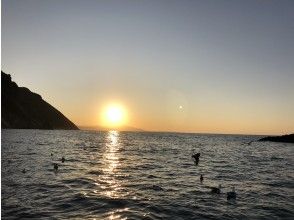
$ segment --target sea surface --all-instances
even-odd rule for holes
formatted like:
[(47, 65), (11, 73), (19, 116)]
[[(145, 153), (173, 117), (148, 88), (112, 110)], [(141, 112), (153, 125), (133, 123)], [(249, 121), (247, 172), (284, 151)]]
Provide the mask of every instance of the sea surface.
[[(18, 218), (37, 219), (294, 219), (294, 144), (263, 142), (250, 142), (260, 138), (259, 136), (165, 133), (137, 132), (131, 132), (59, 131), (34, 130), (2, 130), (1, 145), (2, 152), (1, 169), (2, 176), (1, 183), (2, 219), (14, 219)], [(227, 201), (226, 194), (234, 186), (237, 193), (237, 201)], [(199, 166), (194, 165), (191, 154), (201, 152)], [(220, 196), (210, 193), (210, 187), (222, 185)], [(58, 171), (54, 171), (53, 163), (58, 163), (59, 167)], [(205, 176), (202, 184), (199, 179), (200, 173)], [(61, 162), (61, 157), (65, 157), (65, 163)]]

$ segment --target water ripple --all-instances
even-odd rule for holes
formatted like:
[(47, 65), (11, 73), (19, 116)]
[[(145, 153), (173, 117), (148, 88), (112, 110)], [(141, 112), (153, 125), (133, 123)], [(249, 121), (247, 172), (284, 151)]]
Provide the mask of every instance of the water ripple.
[[(243, 145), (251, 140), (257, 140), (257, 136), (179, 134), (175, 133), (121, 132), (55, 131), (35, 130), (2, 130), (2, 219), (28, 218), (32, 219), (157, 219), (294, 219), (293, 173), (294, 155), (293, 144), (286, 144), (254, 142), (250, 145)], [(233, 185), (237, 189), (238, 197), (236, 201), (226, 201), (226, 192), (230, 191)], [(218, 195), (210, 194), (210, 187), (222, 184), (222, 193)], [(201, 152), (200, 161), (198, 167), (192, 162), (191, 153)], [(58, 171), (54, 171), (53, 163), (58, 163), (59, 167)], [(205, 176), (202, 184), (199, 179), (200, 173)], [(65, 163), (60, 161), (64, 155)]]

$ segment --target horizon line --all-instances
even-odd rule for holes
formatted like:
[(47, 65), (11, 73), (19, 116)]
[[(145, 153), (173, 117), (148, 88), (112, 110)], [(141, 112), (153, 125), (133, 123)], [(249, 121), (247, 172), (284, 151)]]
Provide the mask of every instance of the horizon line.
[(95, 126), (96, 125), (90, 126), (88, 126), (77, 125), (80, 130), (87, 131), (109, 131), (128, 132), (139, 132), (158, 133), (170, 133), (189, 134), (194, 134), (213, 135), (234, 135), (253, 136), (279, 136), (284, 135), (291, 134), (293, 133), (274, 134), (268, 134), (264, 133), (260, 134), (236, 133), (221, 133), (215, 132), (217, 133), (210, 132), (206, 132), (180, 131), (176, 131), (158, 130), (146, 130), (130, 126), (128, 126), (139, 130), (125, 130), (113, 129), (105, 127), (101, 127), (101, 129), (97, 128), (98, 129), (87, 129), (87, 127), (89, 128), (92, 127), (92, 128), (99, 127), (99, 125)]

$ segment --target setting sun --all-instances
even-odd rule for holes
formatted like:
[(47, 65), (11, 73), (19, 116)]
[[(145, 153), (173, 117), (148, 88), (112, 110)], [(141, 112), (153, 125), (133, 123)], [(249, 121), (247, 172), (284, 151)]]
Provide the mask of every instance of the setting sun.
[(124, 107), (120, 105), (116, 104), (115, 104), (107, 106), (105, 109), (104, 109), (102, 118), (104, 126), (111, 127), (115, 127), (123, 125), (126, 121), (126, 111)]
[(121, 113), (123, 113), (121, 109), (117, 107), (111, 107), (107, 110), (106, 114), (107, 114), (106, 116), (108, 121), (112, 123), (118, 123), (122, 121), (123, 114)]

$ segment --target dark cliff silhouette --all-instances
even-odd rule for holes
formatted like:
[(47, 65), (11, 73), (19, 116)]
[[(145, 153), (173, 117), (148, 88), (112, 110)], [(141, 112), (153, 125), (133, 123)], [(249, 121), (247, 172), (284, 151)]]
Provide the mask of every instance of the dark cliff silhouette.
[(290, 143), (294, 143), (294, 134), (288, 134), (290, 135), (274, 136), (270, 136), (259, 139), (258, 141), (264, 141), (279, 142)]
[(73, 129), (78, 129), (78, 127), (68, 119), (60, 112), (52, 106), (43, 100), (41, 96), (37, 94), (32, 92), (27, 88), (23, 87), (19, 87), (16, 83), (11, 80), (11, 76), (1, 71), (1, 105), (2, 103), (1, 112), (1, 124), (2, 128), (21, 129), (64, 129), (68, 130)]

